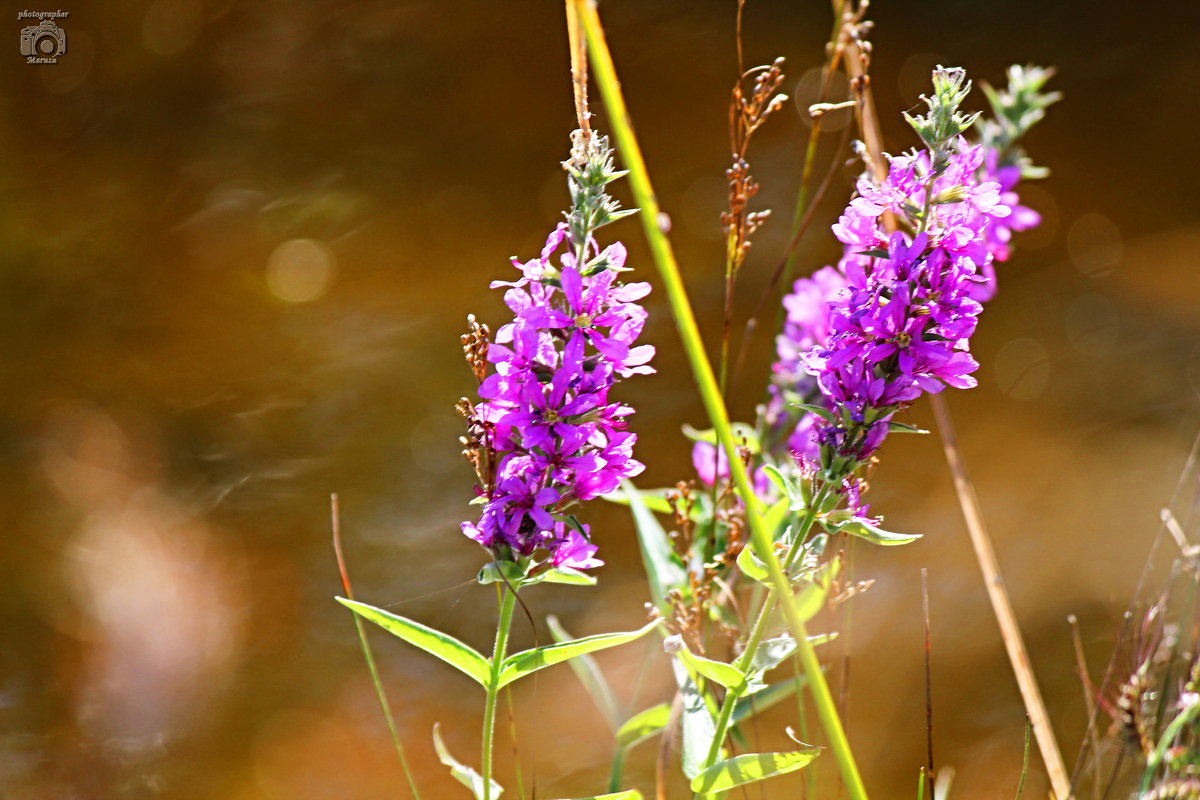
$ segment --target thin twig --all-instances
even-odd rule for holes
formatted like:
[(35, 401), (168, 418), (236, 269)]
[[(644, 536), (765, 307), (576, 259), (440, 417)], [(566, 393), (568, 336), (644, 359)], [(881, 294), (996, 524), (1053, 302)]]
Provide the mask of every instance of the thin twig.
[(1055, 738), (1048, 714), (1037, 683), (1019, 627), (972, 484), (963, 461), (947, 404), (940, 395), (933, 395), (932, 404), (937, 426), (943, 442), (946, 459), (951, 471), (961, 507), (984, 581), (1023, 700), (1033, 725), (1034, 732), (1055, 795), (1061, 800), (1067, 800), (1071, 794), (1071, 783)]
[[(369, 670), (379, 703), (384, 716), (389, 733), (411, 793), (414, 800), (420, 800), (420, 795), (409, 767), (403, 747), (399, 737), (386, 692), (378, 672), (375, 660), (360, 617), (356, 614), (352, 614), (363, 655)], [(341, 544), (339, 499), (337, 493), (330, 495), (331, 509), (332, 539), (343, 590), (347, 599), (353, 600), (354, 596)]]
[[(1095, 688), (1091, 681), (1090, 674), (1085, 655), (1078, 619), (1072, 614), (1067, 617), (1072, 630), (1072, 635), (1077, 667), (1082, 686), (1085, 705), (1089, 719), (1096, 713)], [(1089, 739), (1092, 749), (1091, 761), (1093, 766), (1093, 800), (1099, 800), (1101, 780), (1101, 743), (1098, 729), (1092, 726), (1089, 732)]]
[(1026, 721), (1023, 750), (1023, 758), (1022, 767), (1015, 795), (1015, 800), (1020, 800), (1023, 790), (1025, 781), (1028, 771), (1030, 751), (1032, 723), (1027, 714)]

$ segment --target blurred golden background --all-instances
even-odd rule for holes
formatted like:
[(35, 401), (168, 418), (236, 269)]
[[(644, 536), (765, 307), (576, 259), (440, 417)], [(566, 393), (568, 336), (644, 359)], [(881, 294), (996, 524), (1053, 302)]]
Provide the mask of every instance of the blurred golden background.
[[(7, 163), (0, 180), (0, 509), (0, 796), (13, 799), (344, 800), (406, 796), (347, 611), (331, 600), (341, 590), (329, 540), (328, 493), (340, 492), (346, 551), (359, 598), (443, 628), (485, 649), (493, 622), (492, 592), (471, 582), (485, 555), (456, 528), (469, 510), (470, 470), (460, 461), (455, 400), (473, 389), (456, 340), (469, 312), (497, 326), (508, 313), (487, 281), (509, 275), (508, 256), (535, 254), (567, 200), (561, 168), (573, 122), (562, 6), (555, 2), (133, 0), (116, 3), (63, 1), (69, 50), (53, 66), (24, 63), (12, 4), (0, 136)], [(1064, 96), (1026, 145), (1052, 177), (1020, 188), (1045, 223), (1022, 238), (976, 339), (982, 386), (949, 399), (1064, 752), (1072, 762), (1087, 720), (1066, 617), (1077, 615), (1094, 672), (1102, 667), (1198, 424), (1200, 391), (1200, 219), (1196, 199), (1197, 7), (1104, 2), (892, 0), (875, 4), (873, 84), (889, 150), (915, 144), (899, 113), (914, 106), (937, 62), (999, 84), (1009, 62), (1055, 65)], [(885, 447), (872, 501), (893, 528), (926, 535), (902, 550), (858, 550), (857, 577), (877, 580), (853, 605), (849, 732), (874, 798), (911, 797), (925, 749), (919, 568), (930, 570), (936, 760), (957, 769), (956, 794), (1011, 798), (1020, 768), (1024, 716), (935, 437), (896, 437)], [(719, 328), (727, 98), (735, 76), (734, 0), (609, 0), (601, 7), (639, 134), (710, 344)], [(607, 773), (610, 734), (567, 668), (560, 666), (516, 692), (522, 763), (542, 798), (598, 792)], [(458, 758), (475, 763), (481, 697), (443, 665), (380, 633), (374, 640), (408, 751), (429, 797), (465, 795), (434, 759), (429, 730), (437, 719)], [(688, 477), (688, 448), (678, 426), (705, 423), (660, 292), (648, 299), (658, 375), (626, 383), (648, 488)], [(607, 562), (598, 589), (532, 589), (525, 598), (536, 618), (555, 612), (576, 635), (636, 626), (646, 597), (631, 524), (622, 510), (598, 502), (586, 511)], [(775, 216), (757, 236), (739, 287), (743, 302), (755, 298), (785, 241), (807, 128), (794, 108), (759, 132), (749, 158)], [(807, 104), (830, 25), (827, 3), (750, 0), (744, 21), (748, 64), (787, 57), (786, 93)], [(805, 271), (837, 257), (827, 230), (853, 187), (850, 173), (838, 176), (802, 252)], [(750, 417), (772, 349), (760, 335), (733, 407)], [(609, 228), (629, 246), (636, 277), (655, 280), (636, 221)], [(633, 684), (643, 652), (635, 645), (600, 659), (620, 686)], [(628, 767), (634, 784), (652, 787), (654, 745), (643, 745)], [(768, 743), (794, 720), (781, 709), (759, 728)], [(668, 689), (658, 662), (641, 693), (647, 703)], [(515, 797), (504, 736), (500, 736), (501, 780)], [(1046, 793), (1036, 754), (1026, 797)], [(838, 124), (828, 124), (821, 164), (833, 160)], [(786, 779), (768, 785), (769, 796), (793, 796)], [(535, 639), (525, 623), (515, 632), (520, 646)]]

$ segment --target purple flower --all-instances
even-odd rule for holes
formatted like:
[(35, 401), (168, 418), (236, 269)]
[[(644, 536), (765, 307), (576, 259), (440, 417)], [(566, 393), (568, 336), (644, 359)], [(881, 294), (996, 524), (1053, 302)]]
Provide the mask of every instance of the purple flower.
[[(985, 151), (958, 138), (941, 173), (932, 174), (927, 151), (891, 158), (888, 178), (879, 186), (864, 178), (859, 183), (859, 192), (833, 230), (848, 249), (842, 267), (846, 286), (829, 294), (825, 341), (814, 341), (798, 360), (815, 379), (821, 398), (815, 403), (831, 410), (833, 420), (806, 421), (813, 434), (813, 447), (793, 450), (810, 457), (817, 448), (823, 466), (844, 474), (871, 456), (886, 436), (892, 416), (923, 393), (974, 386), (978, 365), (968, 351), (981, 309), (978, 297), (989, 281), (987, 269), (995, 257), (989, 245), (990, 232), (1014, 213), (1000, 181), (979, 178)], [(893, 233), (885, 239), (879, 218), (887, 210), (918, 233)], [(886, 257), (879, 257), (880, 243), (886, 242)], [(854, 249), (873, 242), (869, 252)]]
[(488, 431), (486, 460), (495, 466), (495, 481), (479, 488), (484, 507), (478, 522), (462, 522), (462, 532), (503, 559), (542, 557), (551, 565), (585, 569), (600, 565), (586, 532), (565, 522), (570, 507), (616, 489), (623, 480), (641, 472), (644, 466), (631, 455), (637, 436), (625, 429), (631, 407), (609, 401), (610, 388), (623, 377), (651, 372), (652, 346), (636, 345), (647, 314), (637, 302), (649, 292), (648, 283), (618, 284), (615, 279), (625, 260), (625, 248), (617, 243), (600, 252), (591, 239), (582, 250), (590, 260), (582, 267), (576, 263), (576, 245), (566, 224), (560, 224), (550, 235), (538, 259), (523, 263), (513, 260), (523, 277), (513, 282), (496, 281), (492, 287), (506, 289), (504, 299), (515, 318), (499, 329), (486, 354), (494, 369), (479, 385), (480, 401), (472, 407), (473, 418)]

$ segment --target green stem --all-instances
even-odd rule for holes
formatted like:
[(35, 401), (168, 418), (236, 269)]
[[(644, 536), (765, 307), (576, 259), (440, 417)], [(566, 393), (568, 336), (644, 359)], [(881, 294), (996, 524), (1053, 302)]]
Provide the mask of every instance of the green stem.
[(1184, 729), (1188, 725), (1200, 718), (1200, 702), (1196, 702), (1181, 711), (1167, 727), (1147, 762), (1140, 789), (1141, 794), (1147, 793), (1154, 776), (1160, 767), (1171, 744)]
[(623, 775), (624, 765), (627, 752), (625, 747), (618, 745), (614, 748), (608, 787), (608, 793), (616, 793), (620, 791), (620, 787)]
[[(742, 693), (731, 688), (726, 694), (718, 715), (713, 740), (703, 768), (711, 766), (717, 762), (721, 747), (726, 737), (736, 702)], [(765, 632), (766, 624), (773, 606), (774, 593), (769, 593), (760, 610), (744, 649), (733, 664), (744, 673), (749, 667)], [(807, 510), (798, 530), (795, 541), (784, 568), (790, 567), (801, 545), (815, 520), (815, 507)]]
[(593, 0), (574, 0), (587, 34), (590, 58), (600, 92), (608, 110), (615, 140), (630, 174), (630, 183), (650, 249), (664, 284), (670, 306), (703, 403), (727, 457), (732, 478), (745, 506), (753, 548), (765, 564), (787, 620), (798, 643), (802, 663), (807, 673), (819, 717), (826, 732), (851, 800), (866, 800), (867, 795), (822, 671), (812, 646), (807, 640), (807, 630), (790, 599), (792, 595), (790, 584), (773, 550), (771, 534), (763, 524), (761, 503), (756, 495), (748, 472), (740, 457), (725, 406), (690, 304), (670, 242), (659, 225), (659, 207), (630, 121), (612, 59)]
[(414, 800), (420, 800), (421, 795), (417, 787), (408, 763), (395, 723), (388, 699), (373, 656), (361, 619), (357, 614), (353, 614), (355, 624), (362, 652), (370, 673), (375, 690), (384, 715), (387, 727), (395, 750), (397, 754), (411, 794)]
[(499, 621), (492, 658), (492, 671), (487, 688), (483, 724), (481, 765), (483, 781), (483, 800), (491, 800), (491, 783), (495, 709), (499, 692), (499, 680), (503, 661), (506, 655), (507, 643), (515, 601), (515, 593), (508, 589), (498, 587), (499, 599)]

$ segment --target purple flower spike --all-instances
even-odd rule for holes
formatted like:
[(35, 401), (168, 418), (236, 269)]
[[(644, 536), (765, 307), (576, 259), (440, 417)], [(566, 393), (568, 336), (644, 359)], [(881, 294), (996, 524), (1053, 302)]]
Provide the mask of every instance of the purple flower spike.
[[(880, 185), (863, 177), (855, 197), (831, 230), (846, 247), (843, 262), (796, 283), (794, 292), (783, 299), (788, 316), (778, 342), (770, 399), (764, 409), (765, 429), (794, 455), (844, 474), (871, 456), (886, 437), (892, 415), (924, 393), (975, 386), (978, 364), (968, 350), (984, 302), (995, 293), (994, 263), (1008, 258), (1011, 232), (1038, 223), (1037, 214), (1019, 205), (1013, 188), (1020, 174), (1019, 168), (997, 168), (996, 154), (958, 138), (951, 145), (943, 171), (933, 174), (929, 150), (891, 157), (888, 176)], [(801, 404), (827, 407), (838, 422), (788, 411)], [(914, 233), (885, 233), (881, 218), (888, 211)]]
[[(494, 558), (586, 570), (601, 565), (586, 528), (568, 517), (575, 505), (617, 489), (622, 481), (643, 471), (643, 465), (632, 456), (637, 436), (625, 428), (632, 408), (609, 400), (610, 389), (625, 376), (652, 373), (653, 346), (635, 344), (642, 331), (647, 313), (637, 302), (651, 290), (647, 283), (618, 284), (618, 270), (624, 270), (627, 253), (619, 242), (600, 250), (590, 232), (580, 237), (574, 223), (562, 223), (549, 235), (538, 259), (512, 262), (522, 275), (516, 281), (495, 281), (492, 287), (505, 289), (504, 300), (513, 314), (513, 321), (501, 327), (486, 348), (486, 361), (493, 366), (489, 375), (480, 367), (479, 403), (466, 405), (472, 433), (468, 453), (476, 469), (483, 509), (477, 522), (462, 522), (463, 533), (492, 552)], [(584, 216), (589, 220), (616, 209), (605, 206)]]

